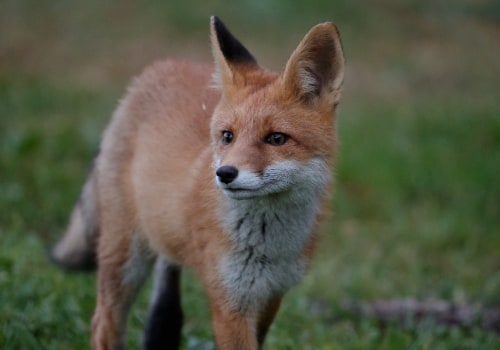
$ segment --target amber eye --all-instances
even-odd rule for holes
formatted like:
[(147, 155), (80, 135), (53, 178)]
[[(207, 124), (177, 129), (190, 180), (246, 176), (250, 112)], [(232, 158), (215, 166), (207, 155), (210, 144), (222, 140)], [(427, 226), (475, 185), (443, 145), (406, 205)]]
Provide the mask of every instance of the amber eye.
[(276, 146), (280, 146), (286, 143), (289, 137), (285, 134), (280, 132), (274, 132), (270, 134), (265, 138), (265, 142), (271, 145)]
[(233, 133), (229, 131), (223, 131), (222, 134), (222, 140), (221, 142), (226, 145), (231, 143), (233, 139)]

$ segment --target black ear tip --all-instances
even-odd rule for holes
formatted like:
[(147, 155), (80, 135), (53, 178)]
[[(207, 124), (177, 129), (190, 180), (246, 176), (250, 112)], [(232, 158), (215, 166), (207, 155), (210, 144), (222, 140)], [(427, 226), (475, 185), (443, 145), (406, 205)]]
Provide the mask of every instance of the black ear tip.
[(213, 28), (218, 35), (218, 36), (221, 35), (222, 32), (224, 32), (228, 33), (229, 31), (225, 25), (222, 21), (218, 16), (214, 15), (215, 16), (211, 16), (211, 23), (213, 27)]
[(245, 62), (250, 63), (256, 63), (255, 58), (251, 54), (231, 33), (222, 21), (216, 16), (211, 16), (211, 23), (214, 31), (217, 38), (218, 44), (224, 56), (228, 61), (241, 63)]
[(218, 16), (212, 16), (211, 19), (212, 25), (215, 31), (215, 32), (219, 38), (220, 39), (227, 36), (232, 36), (232, 35), (226, 26)]
[(214, 15), (210, 17), (210, 20), (213, 25), (216, 25), (217, 23), (221, 22), (220, 18), (218, 16)]

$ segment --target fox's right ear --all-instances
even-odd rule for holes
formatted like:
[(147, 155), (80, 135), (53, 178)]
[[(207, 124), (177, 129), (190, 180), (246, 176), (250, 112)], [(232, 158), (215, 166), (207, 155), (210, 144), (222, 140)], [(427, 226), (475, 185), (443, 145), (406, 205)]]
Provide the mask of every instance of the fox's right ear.
[(231, 85), (237, 84), (240, 78), (244, 75), (245, 71), (252, 70), (258, 67), (256, 60), (252, 55), (229, 31), (222, 21), (216, 16), (211, 16), (211, 38), (212, 48), (215, 64), (215, 70), (213, 80), (215, 85), (220, 88), (224, 89)]

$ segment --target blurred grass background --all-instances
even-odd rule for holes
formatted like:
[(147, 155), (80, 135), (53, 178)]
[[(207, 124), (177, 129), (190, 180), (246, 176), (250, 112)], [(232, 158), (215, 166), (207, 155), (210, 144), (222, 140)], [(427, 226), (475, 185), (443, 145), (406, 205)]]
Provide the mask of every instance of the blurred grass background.
[[(46, 261), (45, 249), (61, 235), (99, 142), (100, 134), (128, 81), (150, 62), (168, 56), (183, 57), (202, 62), (211, 60), (208, 36), (208, 16), (218, 14), (266, 68), (279, 69), (310, 26), (325, 20), (334, 21), (341, 31), (348, 64), (344, 99), (340, 107), (339, 132), (341, 143), (332, 223), (326, 229), (315, 264), (303, 283), (289, 294), (267, 341), (267, 349), (500, 349), (500, 336), (477, 327), (449, 328), (423, 322), (408, 328), (392, 325), (381, 327), (376, 321), (344, 314), (338, 306), (345, 300), (372, 300), (398, 298), (437, 299), (497, 306), (500, 302), (500, 2), (492, 0), (462, 0), (298, 1), (259, 0), (211, 1), (98, 1), (0, 0), (0, 349), (88, 349), (89, 323), (95, 299), (94, 275), (65, 274)], [(189, 274), (184, 282), (185, 334), (185, 349), (213, 349), (208, 311), (198, 285)], [(129, 340), (130, 349), (137, 348), (144, 320), (148, 294), (146, 289), (132, 313)]]

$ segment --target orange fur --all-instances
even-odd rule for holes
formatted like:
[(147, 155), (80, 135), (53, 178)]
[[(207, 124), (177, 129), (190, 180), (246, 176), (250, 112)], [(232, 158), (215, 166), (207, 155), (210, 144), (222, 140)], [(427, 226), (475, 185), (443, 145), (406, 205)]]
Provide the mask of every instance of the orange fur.
[[(92, 323), (93, 349), (115, 349), (123, 347), (127, 312), (156, 257), (161, 256), (172, 265), (189, 267), (201, 279), (211, 303), (214, 332), (218, 349), (259, 349), (262, 344), (286, 290), (296, 283), (311, 258), (320, 221), (327, 209), (335, 149), (335, 108), (340, 98), (343, 75), (343, 54), (336, 28), (328, 22), (313, 28), (295, 50), (282, 73), (266, 72), (224, 32), (221, 22), (214, 18), (212, 22), (212, 46), (216, 69), (183, 61), (165, 61), (156, 63), (134, 80), (113, 116), (104, 136), (93, 174), (96, 197), (94, 202), (98, 217), (97, 257), (99, 269), (97, 306)], [(248, 198), (240, 198), (239, 189), (216, 180), (215, 169), (227, 165), (240, 171), (236, 182), (249, 187)], [(266, 138), (276, 132), (287, 135), (286, 143), (278, 146), (269, 144)], [(229, 145), (221, 142), (222, 131), (234, 133), (234, 139)], [(269, 177), (274, 179), (265, 185), (279, 186), (269, 192), (259, 183)], [(53, 257), (63, 263), (64, 248)], [(310, 208), (302, 219), (302, 206)], [(290, 266), (292, 278), (286, 270)]]

